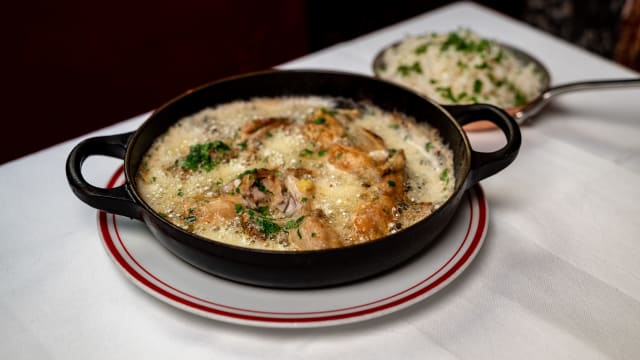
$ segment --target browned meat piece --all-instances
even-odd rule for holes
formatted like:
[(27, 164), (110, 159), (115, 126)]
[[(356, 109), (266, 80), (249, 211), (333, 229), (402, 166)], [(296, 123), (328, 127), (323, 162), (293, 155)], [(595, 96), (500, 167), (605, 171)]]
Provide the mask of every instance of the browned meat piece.
[(239, 143), (244, 144), (249, 151), (255, 151), (260, 144), (260, 141), (272, 131), (277, 128), (283, 128), (291, 125), (291, 120), (284, 118), (267, 118), (263, 119), (258, 119), (250, 122), (241, 128)]
[[(254, 184), (250, 192), (250, 196), (245, 197), (250, 205), (261, 206), (269, 206), (272, 213), (284, 217), (290, 217), (296, 215), (300, 215), (310, 209), (310, 199), (312, 198), (314, 186), (312, 181), (304, 177), (298, 177), (294, 175), (296, 171), (291, 172), (287, 171), (284, 172), (273, 171), (267, 176), (259, 176), (256, 181), (259, 185)], [(260, 172), (265, 174), (266, 170)]]
[(235, 188), (231, 190), (241, 196), (244, 200), (244, 204), (250, 208), (254, 208), (262, 206), (269, 206), (275, 201), (281, 201), (283, 187), (282, 180), (278, 177), (279, 173), (275, 170), (263, 169), (257, 169), (242, 175), (239, 184)]
[(247, 235), (252, 238), (262, 240), (267, 240), (268, 236), (265, 232), (264, 228), (261, 228), (259, 223), (256, 220), (255, 213), (246, 212), (242, 212), (240, 215), (242, 226)]
[(332, 113), (324, 110), (317, 110), (309, 117), (306, 120), (303, 127), (303, 133), (306, 138), (311, 141), (313, 145), (319, 148), (326, 149), (332, 144), (346, 136), (345, 128)]
[(281, 212), (286, 216), (290, 216), (307, 213), (311, 210), (311, 201), (314, 191), (314, 184), (312, 180), (310, 180), (311, 175), (305, 174), (298, 171), (286, 172), (284, 183), (286, 190), (285, 195), (280, 203), (276, 205)]
[(406, 157), (403, 149), (398, 151), (394, 151), (386, 160), (382, 167), (383, 174), (387, 174), (393, 172), (404, 171), (406, 164)]
[(324, 221), (321, 217), (311, 215), (304, 218), (298, 229), (292, 229), (288, 234), (288, 240), (291, 247), (296, 250), (311, 250), (333, 248), (344, 246), (335, 230)]
[(382, 195), (370, 203), (363, 205), (356, 213), (354, 220), (354, 234), (353, 238), (356, 243), (364, 242), (385, 236), (395, 224), (394, 222), (398, 215), (398, 210), (393, 200), (388, 196)]
[(383, 176), (381, 181), (375, 185), (376, 191), (381, 194), (388, 196), (395, 201), (403, 200), (405, 194), (404, 189), (404, 172), (395, 172), (387, 175)]
[(288, 169), (285, 171), (280, 171), (267, 169), (258, 169), (243, 175), (240, 180), (237, 180), (229, 186), (225, 187), (225, 191), (233, 192), (241, 196), (243, 200), (243, 204), (249, 208), (255, 208), (263, 206), (268, 206), (270, 211), (274, 216), (283, 217), (289, 217), (295, 215), (299, 215), (309, 208), (310, 200), (313, 193), (313, 182), (308, 178), (311, 178), (311, 171), (302, 169)]
[(241, 204), (243, 199), (239, 196), (225, 195), (199, 204), (194, 214), (193, 214), (199, 223), (203, 223), (215, 225), (222, 225), (236, 217), (236, 204)]
[(362, 116), (362, 112), (358, 109), (354, 108), (346, 108), (344, 109), (336, 109), (332, 111), (332, 112), (337, 119), (338, 120), (343, 124), (347, 124), (354, 120), (356, 118), (358, 118)]
[(254, 120), (245, 125), (240, 131), (244, 134), (255, 134), (260, 131), (261, 132), (265, 132), (269, 130), (278, 127), (287, 126), (291, 123), (288, 119), (284, 118), (267, 118), (261, 119)]
[(328, 148), (328, 162), (340, 169), (354, 174), (362, 178), (363, 182), (368, 185), (374, 184), (380, 181), (380, 173), (375, 163), (368, 154), (356, 148), (339, 144), (335, 144)]
[(390, 196), (393, 200), (398, 201), (404, 198), (405, 193), (404, 189), (405, 177), (404, 169), (405, 169), (406, 160), (403, 149), (392, 154), (383, 165), (381, 169), (383, 175), (381, 181), (375, 185), (376, 188), (379, 193)]
[(358, 126), (353, 126), (350, 130), (350, 134), (349, 138), (355, 146), (368, 153), (375, 152), (382, 152), (386, 155), (386, 149), (384, 141), (380, 136), (373, 132), (365, 128)]

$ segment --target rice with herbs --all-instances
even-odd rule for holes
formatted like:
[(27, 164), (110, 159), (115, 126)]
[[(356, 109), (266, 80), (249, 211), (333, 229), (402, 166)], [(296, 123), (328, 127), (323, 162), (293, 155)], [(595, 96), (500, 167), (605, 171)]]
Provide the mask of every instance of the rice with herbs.
[(460, 30), (444, 34), (433, 33), (424, 35), (408, 36), (396, 46), (387, 49), (383, 54), (382, 65), (375, 69), (377, 76), (408, 87), (442, 104), (488, 103), (504, 108), (509, 108), (525, 104), (534, 99), (542, 90), (542, 80), (540, 74), (536, 72), (534, 64), (524, 64), (508, 50), (491, 40), (483, 38), (469, 30)]

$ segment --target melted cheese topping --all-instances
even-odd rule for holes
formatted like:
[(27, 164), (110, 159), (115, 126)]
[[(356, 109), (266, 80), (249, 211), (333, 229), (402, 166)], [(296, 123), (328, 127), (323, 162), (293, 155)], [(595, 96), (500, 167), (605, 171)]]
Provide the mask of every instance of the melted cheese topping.
[(337, 109), (335, 99), (315, 97), (289, 97), (285, 98), (262, 98), (234, 102), (203, 110), (179, 121), (155, 141), (145, 156), (136, 176), (136, 185), (144, 201), (162, 217), (183, 229), (210, 239), (239, 246), (276, 250), (310, 250), (345, 246), (375, 239), (408, 227), (428, 215), (450, 197), (454, 187), (453, 156), (436, 129), (401, 114), (385, 112), (372, 105), (359, 105), (354, 109)]

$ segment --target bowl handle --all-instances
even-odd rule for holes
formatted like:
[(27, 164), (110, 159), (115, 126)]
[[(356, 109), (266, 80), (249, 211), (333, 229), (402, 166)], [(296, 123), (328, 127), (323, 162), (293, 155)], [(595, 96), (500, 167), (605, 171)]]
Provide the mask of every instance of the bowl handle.
[(519, 127), (513, 118), (505, 111), (492, 105), (484, 104), (473, 104), (469, 105), (452, 105), (444, 106), (447, 111), (456, 119), (461, 126), (480, 120), (485, 120), (494, 124), (504, 132), (507, 142), (505, 146), (493, 152), (477, 152), (472, 149), (471, 154), (471, 173), (465, 186), (467, 188), (488, 177), (500, 171), (513, 162), (517, 155), (521, 144), (521, 135)]
[(127, 216), (132, 218), (141, 219), (141, 212), (142, 208), (135, 202), (128, 189), (126, 184), (114, 188), (108, 189), (96, 187), (88, 183), (83, 176), (81, 171), (83, 162), (89, 157), (93, 155), (103, 155), (117, 158), (124, 159), (128, 142), (133, 132), (107, 136), (89, 138), (76, 145), (67, 159), (66, 166), (66, 175), (71, 188), (75, 195), (81, 200), (92, 207), (112, 213)]

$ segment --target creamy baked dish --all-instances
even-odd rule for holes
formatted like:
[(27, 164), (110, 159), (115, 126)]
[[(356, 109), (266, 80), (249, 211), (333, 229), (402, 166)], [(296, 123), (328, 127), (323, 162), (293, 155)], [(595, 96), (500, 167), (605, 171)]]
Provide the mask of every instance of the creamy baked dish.
[(396, 45), (388, 48), (380, 55), (375, 71), (379, 77), (408, 87), (442, 104), (488, 103), (506, 109), (524, 105), (535, 99), (542, 91), (543, 81), (534, 64), (525, 64), (509, 50), (492, 40), (482, 37), (467, 28), (447, 33), (435, 33), (407, 36)]
[(158, 214), (175, 225), (200, 236), (238, 246), (272, 250), (312, 250), (342, 247), (377, 239), (412, 225), (430, 214), (451, 196), (455, 183), (452, 152), (441, 138), (437, 129), (399, 113), (386, 112), (373, 105), (320, 97), (284, 97), (280, 98), (260, 98), (223, 104), (181, 119), (156, 140), (145, 155), (135, 177), (137, 189), (144, 201)]

